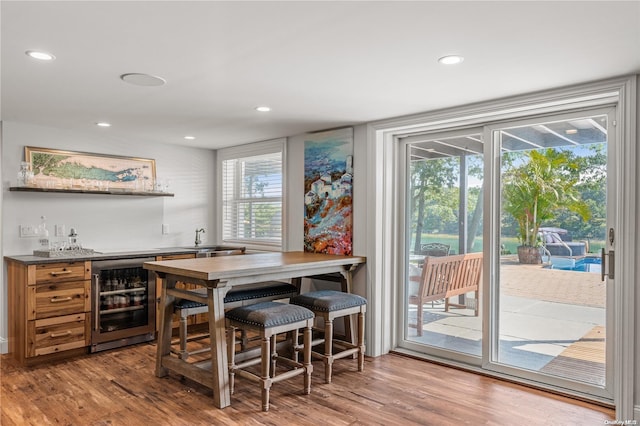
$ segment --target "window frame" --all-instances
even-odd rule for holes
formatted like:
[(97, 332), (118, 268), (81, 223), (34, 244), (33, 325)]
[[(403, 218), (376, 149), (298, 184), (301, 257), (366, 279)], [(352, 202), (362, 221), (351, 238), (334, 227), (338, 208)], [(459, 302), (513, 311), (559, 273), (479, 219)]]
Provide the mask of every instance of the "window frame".
[[(287, 191), (286, 184), (287, 180), (286, 173), (286, 137), (260, 142), (219, 149), (216, 156), (216, 214), (217, 218), (216, 223), (216, 237), (218, 244), (225, 244), (242, 245), (249, 249), (271, 251), (283, 251), (286, 238), (286, 207)], [(281, 208), (281, 233), (279, 243), (272, 243), (262, 240), (257, 240), (236, 238), (224, 239), (224, 213), (223, 190), (224, 186), (223, 163), (229, 160), (240, 159), (274, 153), (281, 153), (282, 157), (282, 185)], [(270, 196), (268, 200), (274, 200)]]

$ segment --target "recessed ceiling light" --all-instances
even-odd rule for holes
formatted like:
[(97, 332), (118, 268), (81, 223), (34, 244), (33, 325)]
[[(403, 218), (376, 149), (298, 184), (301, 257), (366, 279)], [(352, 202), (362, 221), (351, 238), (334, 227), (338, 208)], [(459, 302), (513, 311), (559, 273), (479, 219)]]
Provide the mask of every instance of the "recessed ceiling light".
[(568, 134), (577, 134), (578, 132), (578, 130), (576, 129), (569, 129), (565, 130), (565, 133)]
[(184, 139), (189, 140), (193, 140), (197, 139), (193, 136), (187, 135), (188, 136), (184, 136)]
[(121, 75), (120, 78), (124, 81), (131, 84), (141, 86), (161, 86), (165, 84), (166, 80), (160, 77), (147, 74), (139, 73), (127, 73)]
[(96, 125), (100, 127), (110, 127), (111, 125), (110, 123), (106, 122), (97, 122)]
[(457, 64), (461, 63), (464, 59), (462, 56), (454, 55), (448, 55), (442, 57), (438, 59), (438, 63), (439, 62), (446, 65), (450, 65)]
[(44, 61), (50, 61), (55, 59), (55, 56), (49, 53), (40, 51), (29, 50), (25, 52), (25, 54), (32, 58)]
[(263, 112), (267, 112), (271, 111), (271, 108), (267, 106), (259, 106), (255, 108), (257, 110), (255, 111)]

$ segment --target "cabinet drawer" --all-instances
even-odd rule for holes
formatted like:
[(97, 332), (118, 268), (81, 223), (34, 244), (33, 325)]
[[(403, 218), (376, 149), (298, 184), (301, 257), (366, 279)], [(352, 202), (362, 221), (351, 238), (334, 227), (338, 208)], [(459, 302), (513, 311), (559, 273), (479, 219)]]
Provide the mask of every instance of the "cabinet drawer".
[(82, 281), (41, 284), (29, 287), (28, 302), (28, 319), (33, 320), (86, 312), (90, 312), (90, 301), (91, 281)]
[(40, 320), (29, 321), (27, 356), (39, 356), (82, 347), (89, 345), (88, 339), (89, 333), (89, 315), (82, 313), (80, 314), (64, 316)]
[(54, 282), (85, 280), (90, 279), (90, 275), (91, 269), (90, 262), (78, 261), (80, 262), (65, 262), (49, 264), (41, 264), (35, 265), (35, 283), (29, 283), (32, 284), (36, 284)]

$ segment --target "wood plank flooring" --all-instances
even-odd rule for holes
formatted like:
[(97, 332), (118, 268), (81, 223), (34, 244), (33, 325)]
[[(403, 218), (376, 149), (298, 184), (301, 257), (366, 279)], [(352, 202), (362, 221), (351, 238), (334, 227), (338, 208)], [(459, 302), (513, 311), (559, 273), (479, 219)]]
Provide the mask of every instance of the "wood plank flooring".
[(1, 355), (0, 384), (1, 425), (234, 425), (466, 425), (603, 425), (605, 420), (614, 420), (614, 410), (534, 390), (518, 385), (394, 354), (366, 359), (364, 373), (357, 373), (354, 360), (344, 359), (334, 363), (333, 384), (323, 384), (322, 364), (315, 362), (311, 396), (302, 394), (302, 377), (274, 384), (271, 393), (271, 408), (267, 414), (260, 411), (260, 390), (255, 383), (240, 378), (236, 379), (236, 392), (232, 397), (232, 406), (219, 410), (212, 406), (211, 391), (173, 374), (161, 379), (154, 376), (155, 344), (149, 343), (83, 356), (68, 361), (27, 368), (18, 367), (8, 355)]

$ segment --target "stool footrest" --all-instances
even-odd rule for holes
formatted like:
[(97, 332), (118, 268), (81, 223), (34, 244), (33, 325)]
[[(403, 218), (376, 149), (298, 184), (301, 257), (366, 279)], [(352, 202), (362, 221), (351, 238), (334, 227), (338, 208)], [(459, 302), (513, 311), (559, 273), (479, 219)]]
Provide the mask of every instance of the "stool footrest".
[(358, 345), (354, 344), (341, 340), (336, 340), (334, 339), (332, 343), (334, 347), (344, 350), (353, 349), (358, 349), (359, 347)]
[(359, 348), (350, 348), (352, 349), (347, 349), (330, 356), (325, 355), (325, 354), (314, 351), (312, 352), (312, 356), (315, 356), (319, 358), (329, 359), (327, 358), (340, 359), (355, 354), (359, 352)]
[(276, 357), (277, 361), (288, 365), (295, 368), (302, 368), (305, 366), (301, 363), (285, 357), (280, 356)]
[(325, 339), (323, 338), (320, 338), (312, 340), (311, 345), (314, 346), (325, 343)]
[(271, 378), (271, 382), (274, 383), (294, 377), (298, 375), (306, 373), (306, 369), (300, 364), (302, 366), (297, 368), (280, 373)]
[(261, 363), (261, 359), (259, 358), (253, 358), (255, 359), (250, 359), (240, 363), (237, 363), (233, 368), (234, 371), (240, 370), (251, 366), (256, 365)]

